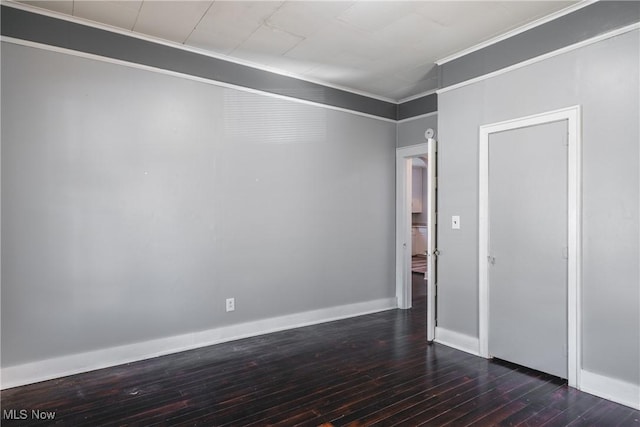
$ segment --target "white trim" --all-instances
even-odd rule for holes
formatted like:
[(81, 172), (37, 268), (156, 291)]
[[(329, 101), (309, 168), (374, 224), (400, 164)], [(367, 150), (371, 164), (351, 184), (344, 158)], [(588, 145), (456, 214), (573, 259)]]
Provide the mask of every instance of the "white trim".
[(174, 353), (254, 336), (368, 314), (396, 308), (395, 298), (386, 298), (371, 301), (327, 308), (265, 319), (175, 336), (65, 356), (3, 368), (0, 375), (2, 380), (1, 389), (5, 389), (46, 380), (137, 361)]
[(612, 31), (556, 50), (521, 62), (462, 82), (436, 90), (436, 93), (440, 94), (482, 81), (488, 79), (519, 69), (550, 58), (608, 39), (636, 30), (640, 29), (640, 22), (639, 22)]
[(433, 116), (438, 114), (438, 111), (434, 111), (432, 112), (423, 114), (404, 119), (397, 121), (398, 124), (403, 123), (404, 123), (419, 119)]
[(479, 212), (478, 216), (479, 224), (479, 261), (479, 280), (479, 354), (483, 357), (489, 357), (488, 344), (488, 309), (489, 305), (488, 286), (488, 243), (489, 239), (488, 226), (488, 183), (489, 171), (488, 134), (480, 126), (479, 159)]
[[(428, 156), (428, 146), (426, 142), (420, 144), (396, 149), (396, 295), (398, 308), (407, 309), (412, 307), (411, 292), (411, 213), (409, 209), (411, 196), (412, 175), (411, 157)], [(428, 233), (432, 232), (428, 224)], [(427, 159), (428, 165), (431, 160)]]
[(484, 357), (489, 357), (488, 345), (489, 335), (489, 277), (488, 273), (489, 225), (488, 199), (489, 195), (489, 163), (488, 154), (490, 134), (535, 125), (566, 120), (568, 135), (568, 158), (567, 162), (568, 186), (568, 267), (568, 297), (567, 304), (568, 326), (568, 386), (580, 388), (581, 346), (581, 277), (580, 273), (581, 259), (581, 113), (580, 105), (567, 108), (496, 123), (480, 126), (479, 133), (479, 304), (479, 354)]
[[(568, 370), (569, 374), (568, 383), (570, 387), (579, 387), (581, 383), (582, 351), (582, 219), (582, 114), (580, 105), (575, 105), (566, 112), (568, 132), (568, 179), (567, 183), (568, 195), (568, 278), (568, 312)], [(571, 377), (573, 372), (573, 382)]]
[(427, 161), (428, 187), (426, 192), (427, 204), (427, 242), (426, 246), (427, 264), (427, 270), (425, 276), (427, 288), (427, 312), (426, 316), (427, 324), (427, 341), (431, 341), (435, 340), (436, 317), (436, 254), (437, 246), (435, 228), (437, 214), (436, 207), (437, 203), (436, 198), (437, 166), (437, 143), (434, 138), (427, 139), (428, 149)]
[(478, 338), (450, 330), (440, 327), (435, 327), (435, 342), (469, 353), (473, 355), (479, 356), (478, 350), (479, 344)]
[(441, 65), (471, 53), (487, 47), (514, 36), (569, 14), (592, 4), (599, 0), (587, 0), (572, 5), (526, 24), (480, 43), (476, 45), (435, 61), (436, 65)]
[(432, 89), (427, 91), (401, 99), (396, 102), (400, 104), (407, 102), (433, 94), (437, 92), (437, 89)]
[(598, 374), (584, 370), (581, 370), (581, 391), (624, 405), (628, 406), (640, 411), (640, 385), (631, 383), (621, 380)]
[(275, 68), (226, 55), (151, 36), (102, 23), (54, 11), (39, 8), (28, 4), (16, 3), (12, 0), (1, 0), (1, 4), (10, 7), (86, 26), (111, 32), (142, 40), (209, 57), (214, 58), (260, 70), (277, 74), (316, 84), (375, 99), (395, 104), (397, 104), (397, 101), (383, 96), (373, 94), (320, 80), (310, 78)]
[(396, 119), (391, 119), (357, 111), (349, 109), (283, 95), (236, 85), (168, 70), (141, 64), (83, 52), (15, 38), (4, 36), (0, 36), (0, 41), (68, 55), (138, 69), (199, 82), (221, 87), (262, 95), (280, 99), (352, 114), (360, 116), (379, 120), (391, 123), (397, 123)]

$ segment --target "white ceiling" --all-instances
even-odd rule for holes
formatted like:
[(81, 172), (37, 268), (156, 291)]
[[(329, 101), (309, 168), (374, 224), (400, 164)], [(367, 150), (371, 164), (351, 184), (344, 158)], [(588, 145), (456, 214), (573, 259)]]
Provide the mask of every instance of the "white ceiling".
[(20, 2), (200, 49), (299, 77), (394, 100), (399, 100), (435, 89), (438, 84), (433, 62), (574, 4), (575, 1), (281, 1), (102, 1), (70, 0), (52, 1), (41, 0)]

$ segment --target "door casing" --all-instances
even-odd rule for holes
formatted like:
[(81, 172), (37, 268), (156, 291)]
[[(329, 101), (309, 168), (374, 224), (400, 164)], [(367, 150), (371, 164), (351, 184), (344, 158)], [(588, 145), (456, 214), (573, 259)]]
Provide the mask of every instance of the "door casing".
[(568, 267), (568, 292), (567, 296), (568, 330), (568, 385), (579, 389), (580, 380), (581, 352), (581, 301), (580, 297), (581, 279), (581, 125), (581, 110), (579, 105), (567, 108), (480, 126), (479, 133), (479, 299), (479, 355), (489, 359), (489, 271), (488, 267), (489, 245), (489, 136), (494, 133), (558, 121), (567, 121), (568, 143), (567, 171), (568, 195), (567, 217)]

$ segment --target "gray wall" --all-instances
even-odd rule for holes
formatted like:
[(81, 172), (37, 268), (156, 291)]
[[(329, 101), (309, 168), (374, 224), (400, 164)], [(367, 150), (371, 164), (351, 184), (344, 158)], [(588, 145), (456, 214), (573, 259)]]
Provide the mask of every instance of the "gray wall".
[[(439, 207), (440, 225), (438, 232), (441, 255), (439, 259), (439, 326), (468, 335), (478, 336), (478, 126), (579, 104), (582, 108), (583, 130), (583, 248), (582, 289), (583, 369), (638, 384), (640, 380), (640, 299), (638, 262), (639, 258), (639, 129), (640, 105), (639, 34), (637, 30), (511, 72), (439, 95)], [(452, 230), (448, 227), (450, 215), (461, 215), (461, 230)]]
[[(397, 147), (405, 147), (425, 143), (424, 132), (429, 128), (436, 130), (436, 139), (437, 137), (437, 114), (433, 114), (426, 117), (422, 117), (398, 123), (397, 128)], [(426, 209), (426, 197), (424, 197), (423, 213), (412, 214), (412, 223), (426, 223), (428, 213)], [(423, 193), (426, 193), (428, 182), (428, 173), (423, 173)]]
[[(112, 64), (4, 43), (2, 47), (2, 367), (59, 356), (299, 312), (394, 296), (394, 210), (395, 124), (383, 121)], [(224, 313), (224, 298), (236, 297), (236, 312)]]
[(437, 138), (438, 118), (437, 113), (427, 116), (409, 120), (403, 122), (399, 122), (397, 126), (397, 148), (403, 147), (425, 143), (426, 143), (424, 132), (429, 128), (436, 130), (436, 140)]

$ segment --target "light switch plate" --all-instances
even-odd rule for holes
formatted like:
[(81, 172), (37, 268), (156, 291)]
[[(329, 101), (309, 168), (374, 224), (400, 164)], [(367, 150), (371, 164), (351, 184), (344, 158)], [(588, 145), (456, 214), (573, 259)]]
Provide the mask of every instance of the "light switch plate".
[(457, 216), (452, 216), (451, 225), (452, 229), (460, 229), (460, 216), (455, 215)]

